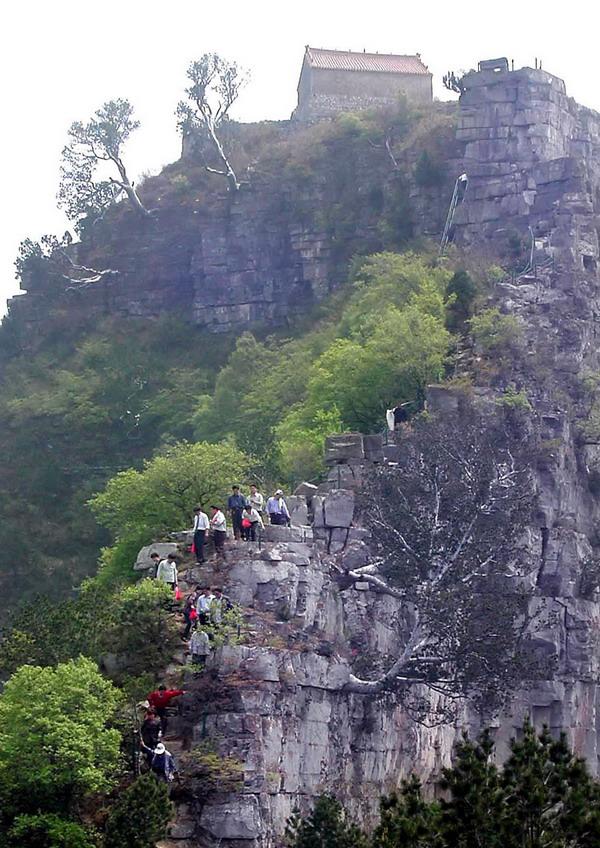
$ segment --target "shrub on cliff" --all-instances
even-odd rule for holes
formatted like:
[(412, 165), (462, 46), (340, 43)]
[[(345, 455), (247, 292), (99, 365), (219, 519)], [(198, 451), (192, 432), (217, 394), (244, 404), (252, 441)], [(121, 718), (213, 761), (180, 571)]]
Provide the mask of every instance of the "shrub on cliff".
[(173, 812), (166, 784), (159, 782), (151, 773), (140, 777), (121, 794), (112, 808), (106, 823), (104, 848), (152, 848), (165, 834), (167, 825)]

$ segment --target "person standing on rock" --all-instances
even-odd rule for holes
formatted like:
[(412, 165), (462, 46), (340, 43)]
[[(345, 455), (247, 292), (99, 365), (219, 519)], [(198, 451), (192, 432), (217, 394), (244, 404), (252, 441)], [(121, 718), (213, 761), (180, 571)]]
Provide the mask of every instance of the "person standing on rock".
[(160, 740), (161, 730), (161, 723), (159, 718), (156, 714), (154, 710), (150, 709), (146, 713), (143, 721), (141, 725), (141, 738), (144, 744), (150, 748), (154, 749)]
[(267, 504), (267, 511), (269, 518), (271, 524), (278, 525), (290, 525), (290, 516), (288, 508), (283, 496), (283, 491), (279, 489), (275, 491), (273, 496), (268, 499)]
[(204, 668), (207, 658), (210, 653), (210, 641), (208, 633), (198, 627), (192, 635), (189, 646), (192, 664), (197, 672)]
[(193, 616), (192, 613), (196, 613), (196, 604), (201, 590), (199, 586), (198, 586), (186, 597), (183, 609), (183, 615), (186, 626), (182, 635), (183, 640), (188, 639), (195, 619), (198, 615)]
[(208, 624), (210, 620), (211, 606), (215, 596), (214, 595), (209, 587), (205, 587), (200, 590), (196, 602), (196, 609), (198, 616), (198, 623), (200, 626)]
[(173, 591), (176, 590), (178, 583), (177, 558), (174, 553), (169, 553), (166, 559), (161, 560), (158, 566), (156, 578), (170, 586)]
[(247, 500), (240, 492), (239, 486), (235, 485), (232, 488), (232, 495), (229, 496), (228, 501), (228, 509), (231, 515), (234, 537), (237, 541), (242, 537), (242, 513), (247, 504)]
[(151, 770), (157, 779), (166, 783), (173, 781), (177, 770), (174, 758), (161, 741), (153, 749), (142, 742), (141, 747), (146, 753)]
[(248, 498), (250, 506), (254, 507), (261, 517), (263, 517), (264, 507), (264, 497), (258, 490), (257, 486), (253, 483), (250, 487), (250, 494)]
[(225, 516), (218, 506), (212, 504), (211, 509), (211, 513), (210, 525), (213, 536), (215, 548), (217, 555), (223, 556), (227, 530), (227, 525)]
[(257, 535), (257, 531), (264, 529), (264, 524), (261, 515), (255, 507), (250, 504), (242, 511), (242, 536), (245, 541), (256, 541)]
[(185, 694), (185, 690), (179, 689), (167, 689), (164, 685), (160, 685), (157, 690), (150, 693), (147, 699), (150, 707), (153, 709), (160, 720), (162, 736), (165, 736), (168, 724), (167, 713), (167, 709), (173, 699)]
[(206, 534), (210, 527), (210, 523), (207, 514), (203, 512), (201, 506), (199, 505), (194, 508), (194, 522), (193, 526), (194, 538), (193, 540), (196, 559), (199, 564), (206, 562), (204, 554), (204, 550)]
[(153, 564), (149, 570), (148, 576), (153, 578), (157, 578), (158, 568), (161, 561), (160, 555), (156, 552), (152, 552), (150, 555), (150, 559)]

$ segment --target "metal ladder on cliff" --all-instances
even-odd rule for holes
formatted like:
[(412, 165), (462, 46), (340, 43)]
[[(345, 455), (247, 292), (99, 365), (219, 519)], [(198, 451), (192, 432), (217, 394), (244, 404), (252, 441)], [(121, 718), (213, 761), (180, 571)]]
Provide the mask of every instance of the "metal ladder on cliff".
[(458, 204), (463, 202), (468, 186), (468, 177), (466, 173), (462, 173), (456, 180), (453, 193), (448, 212), (440, 244), (439, 256), (442, 256), (448, 243), (450, 236), (455, 213)]

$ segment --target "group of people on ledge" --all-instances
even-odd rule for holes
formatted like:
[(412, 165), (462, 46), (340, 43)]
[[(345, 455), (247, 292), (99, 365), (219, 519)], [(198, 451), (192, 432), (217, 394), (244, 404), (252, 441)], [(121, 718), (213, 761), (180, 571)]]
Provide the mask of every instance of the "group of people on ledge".
[[(227, 510), (235, 539), (254, 542), (264, 528), (266, 518), (272, 525), (290, 525), (290, 514), (281, 489), (276, 490), (273, 495), (266, 500), (255, 484), (251, 485), (249, 495), (244, 495), (238, 485), (233, 485), (227, 504)], [(228, 524), (225, 512), (219, 505), (210, 505), (210, 518), (200, 504), (194, 508), (193, 534), (194, 532), (193, 550), (199, 563), (206, 562), (205, 548), (209, 535), (212, 536), (217, 556), (223, 556)]]

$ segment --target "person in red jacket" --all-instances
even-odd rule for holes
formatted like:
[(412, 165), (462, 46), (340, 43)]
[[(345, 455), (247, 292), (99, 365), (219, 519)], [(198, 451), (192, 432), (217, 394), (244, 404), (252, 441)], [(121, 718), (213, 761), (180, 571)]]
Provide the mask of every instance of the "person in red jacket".
[(173, 698), (185, 694), (185, 691), (180, 689), (167, 689), (164, 685), (160, 685), (158, 689), (149, 694), (147, 699), (150, 706), (160, 718), (162, 736), (165, 736), (168, 722), (167, 717), (167, 708)]

